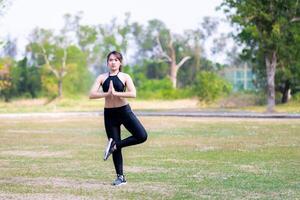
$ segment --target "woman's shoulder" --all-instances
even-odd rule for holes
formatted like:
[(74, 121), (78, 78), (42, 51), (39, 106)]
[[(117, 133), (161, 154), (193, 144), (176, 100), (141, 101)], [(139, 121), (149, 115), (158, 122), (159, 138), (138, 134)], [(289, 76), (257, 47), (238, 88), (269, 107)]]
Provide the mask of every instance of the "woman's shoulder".
[(109, 73), (107, 72), (101, 74), (100, 75), (99, 73), (98, 78), (101, 78), (109, 76)]
[(129, 77), (130, 79), (130, 75), (126, 73), (122, 72), (119, 72), (119, 75), (123, 77), (128, 78)]
[(105, 79), (110, 75), (106, 72), (106, 73), (99, 74), (96, 79), (99, 81), (103, 81)]

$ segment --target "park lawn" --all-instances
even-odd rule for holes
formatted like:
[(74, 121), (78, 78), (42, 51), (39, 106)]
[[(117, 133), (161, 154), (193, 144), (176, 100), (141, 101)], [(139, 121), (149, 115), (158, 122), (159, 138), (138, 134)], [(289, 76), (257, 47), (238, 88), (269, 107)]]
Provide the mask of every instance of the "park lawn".
[[(149, 135), (147, 142), (141, 145), (127, 148), (123, 150), (124, 168), (128, 184), (120, 187), (114, 187), (110, 185), (115, 176), (111, 158), (105, 162), (101, 159), (106, 142), (102, 116), (96, 117), (23, 117), (4, 119), (0, 118), (0, 199), (23, 199), (27, 200), (48, 199), (169, 199), (300, 199), (300, 120), (294, 119), (255, 119), (211, 118), (157, 117), (140, 117)], [(124, 130), (123, 137), (130, 134)]]
[[(19, 113), (42, 112), (95, 112), (103, 110), (104, 103), (103, 99), (94, 100), (90, 100), (87, 96), (81, 96), (74, 98), (64, 98), (58, 99), (51, 101), (43, 98), (37, 99), (15, 99), (8, 103), (0, 101), (0, 113)], [(239, 105), (231, 106), (223, 106), (217, 102), (209, 104), (207, 104), (200, 102), (195, 98), (187, 99), (165, 100), (160, 99), (156, 100), (145, 100), (137, 98), (138, 99), (128, 99), (129, 102), (132, 108), (136, 110), (151, 111), (162, 111), (166, 110), (187, 111), (220, 111), (224, 112), (246, 111), (262, 113), (266, 112), (266, 105), (256, 106), (237, 106)], [(300, 102), (292, 101), (288, 103), (276, 105), (275, 111), (281, 113), (300, 113)]]
[[(89, 112), (102, 111), (104, 104), (104, 99), (91, 100), (86, 97), (79, 97), (77, 98), (63, 98), (54, 100), (49, 102), (47, 99), (17, 99), (7, 103), (0, 101), (0, 113), (18, 113), (41, 112)], [(128, 101), (134, 109), (139, 110), (170, 110), (174, 109), (191, 110), (199, 109), (198, 100), (196, 99), (189, 99), (167, 100), (150, 100), (132, 99), (128, 99)]]

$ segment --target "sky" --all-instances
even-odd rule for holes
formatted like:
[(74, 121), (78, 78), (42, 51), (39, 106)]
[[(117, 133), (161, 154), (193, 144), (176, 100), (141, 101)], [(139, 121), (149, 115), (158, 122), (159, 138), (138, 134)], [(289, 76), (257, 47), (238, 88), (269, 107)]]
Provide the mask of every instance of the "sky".
[(184, 30), (197, 28), (204, 16), (219, 17), (224, 17), (224, 13), (215, 10), (216, 6), (220, 5), (222, 0), (151, 0), (146, 1), (140, 0), (113, 0), (115, 1), (103, 0), (9, 0), (11, 4), (0, 18), (0, 37), (2, 38), (8, 35), (18, 38), (18, 42), (19, 48), (26, 43), (28, 34), (36, 27), (55, 29), (60, 29), (63, 24), (63, 15), (67, 13), (74, 14), (80, 11), (83, 12), (82, 24), (105, 24), (115, 17), (119, 20), (124, 19), (125, 13), (130, 11), (131, 15), (131, 21), (136, 21), (145, 25), (147, 21), (154, 18), (163, 21), (172, 32), (177, 33), (183, 33)]

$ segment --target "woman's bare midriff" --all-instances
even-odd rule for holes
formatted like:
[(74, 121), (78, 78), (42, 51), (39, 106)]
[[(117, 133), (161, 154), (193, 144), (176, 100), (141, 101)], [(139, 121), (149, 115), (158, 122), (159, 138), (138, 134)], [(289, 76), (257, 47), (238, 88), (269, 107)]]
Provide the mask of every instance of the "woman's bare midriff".
[(105, 97), (105, 106), (103, 107), (108, 108), (112, 108), (121, 107), (129, 103), (126, 100), (126, 99), (120, 97), (112, 96), (107, 96), (109, 97)]

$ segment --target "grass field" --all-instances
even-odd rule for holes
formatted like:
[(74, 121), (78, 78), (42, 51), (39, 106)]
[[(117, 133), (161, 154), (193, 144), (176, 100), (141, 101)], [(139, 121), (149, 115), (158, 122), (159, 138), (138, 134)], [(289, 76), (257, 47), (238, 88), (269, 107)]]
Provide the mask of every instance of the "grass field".
[[(17, 113), (40, 112), (62, 112), (85, 111), (96, 111), (103, 110), (104, 103), (104, 99), (93, 100), (89, 100), (88, 97), (81, 97), (77, 99), (71, 99), (65, 98), (59, 99), (49, 102), (45, 99), (24, 99), (14, 100), (8, 103), (0, 101), (0, 113)], [(146, 100), (128, 99), (128, 100), (133, 108), (139, 110), (166, 110), (173, 109), (197, 109), (200, 107), (196, 104), (199, 102), (195, 99), (191, 99), (169, 100)]]
[[(24, 200), (51, 199), (59, 200), (96, 199), (212, 199), (300, 199), (300, 120), (274, 119), (243, 119), (156, 117), (140, 117), (149, 135), (147, 142), (141, 145), (127, 148), (123, 150), (125, 163), (124, 168), (128, 184), (120, 187), (114, 187), (110, 185), (115, 176), (111, 158), (105, 163), (102, 159), (103, 151), (106, 141), (102, 116), (97, 117), (67, 117), (59, 118), (35, 117), (0, 119), (0, 199), (20, 199)], [(129, 134), (124, 130), (123, 137)]]
[[(13, 100), (9, 103), (6, 103), (0, 100), (0, 113), (7, 113), (50, 112), (62, 112), (85, 111), (95, 111), (102, 110), (104, 103), (104, 99), (94, 100), (90, 100), (85, 96), (72, 99), (68, 98), (57, 99), (50, 102), (46, 99), (17, 99)], [(245, 111), (266, 112), (266, 105), (257, 106), (251, 105), (246, 106), (241, 103), (223, 105), (223, 103), (219, 103), (205, 104), (200, 102), (195, 98), (193, 99), (162, 100), (153, 100), (131, 99), (127, 99), (130, 103), (132, 108), (136, 110), (149, 110), (153, 111), (158, 110), (182, 110), (187, 111), (191, 110), (204, 111)], [(275, 112), (291, 113), (300, 113), (300, 102), (292, 101), (288, 103), (276, 105)]]

